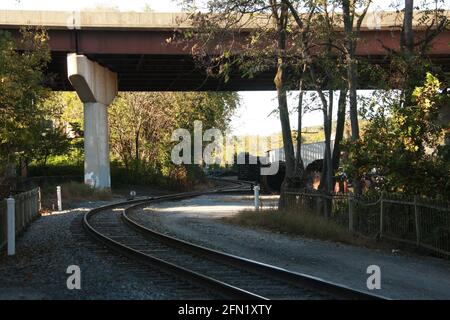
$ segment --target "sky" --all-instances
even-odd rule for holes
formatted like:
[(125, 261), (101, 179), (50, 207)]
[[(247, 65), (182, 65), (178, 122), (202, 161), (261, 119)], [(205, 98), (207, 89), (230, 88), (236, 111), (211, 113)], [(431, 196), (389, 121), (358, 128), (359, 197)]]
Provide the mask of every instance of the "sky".
[[(237, 135), (270, 135), (280, 131), (280, 126), (277, 114), (272, 112), (277, 106), (276, 95), (276, 91), (260, 91), (246, 92), (239, 92), (241, 99), (241, 106), (232, 120), (231, 125), (231, 133)], [(0, 9), (17, 10), (64, 10), (69, 11), (78, 10), (82, 10), (98, 6), (107, 7), (116, 7), (122, 11), (143, 11), (147, 4), (154, 12), (177, 12), (181, 11), (181, 7), (177, 4), (180, 0), (129, 0), (125, 1), (113, 0), (80, 0), (72, 1), (38, 0), (0, 0)], [(321, 111), (306, 113), (303, 118), (303, 127), (321, 125), (323, 120)], [(296, 100), (299, 94), (292, 93), (289, 99), (289, 104), (291, 113), (290, 120), (292, 129), (297, 129), (297, 115), (295, 111)], [(387, 9), (387, 4), (392, 1), (380, 0), (373, 0), (372, 9)], [(450, 11), (450, 0), (445, 0), (445, 5)]]

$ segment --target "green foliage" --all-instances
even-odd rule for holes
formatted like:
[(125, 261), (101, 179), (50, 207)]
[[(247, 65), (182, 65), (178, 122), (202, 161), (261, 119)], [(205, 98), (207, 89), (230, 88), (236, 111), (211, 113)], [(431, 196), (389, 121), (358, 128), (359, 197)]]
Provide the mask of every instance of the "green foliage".
[(232, 115), (237, 106), (239, 97), (236, 93), (229, 93), (183, 92), (178, 93), (148, 92), (136, 93), (126, 92), (120, 94), (109, 108), (110, 134), (110, 143), (113, 159), (124, 166), (124, 170), (118, 168), (113, 170), (112, 178), (113, 184), (115, 175), (121, 181), (132, 183), (151, 183), (173, 188), (190, 188), (197, 178), (202, 176), (201, 170), (198, 170), (197, 166), (175, 166), (170, 159), (172, 147), (178, 142), (171, 142), (172, 131), (181, 128), (186, 129), (193, 135), (194, 121), (202, 121), (204, 130), (215, 127), (221, 130), (226, 130)]
[(376, 169), (384, 179), (383, 188), (388, 191), (425, 195), (431, 197), (438, 195), (447, 199), (450, 199), (450, 164), (447, 158), (446, 148), (442, 147), (445, 130), (444, 125), (438, 122), (439, 112), (450, 105), (450, 95), (445, 91), (446, 85), (442, 83), (432, 74), (428, 73), (423, 86), (416, 87), (412, 94), (412, 102), (408, 105), (400, 104), (397, 99), (392, 99), (391, 103), (384, 106), (374, 105), (366, 110), (366, 114), (371, 114), (361, 140), (357, 142), (349, 142), (346, 147), (349, 152), (348, 173), (358, 169), (360, 175), (370, 171)]
[(28, 165), (33, 160), (45, 163), (50, 154), (64, 154), (69, 148), (69, 142), (62, 128), (54, 122), (55, 111), (45, 104), (45, 100), (49, 95), (49, 90), (44, 86), (45, 80), (44, 71), (50, 60), (50, 52), (48, 46), (48, 37), (45, 31), (40, 29), (33, 30), (29, 29), (22, 29), (18, 45), (8, 32), (0, 31), (0, 154), (0, 158), (10, 165), (19, 162), (24, 166)]
[(81, 182), (70, 181), (65, 183), (47, 183), (41, 186), (42, 197), (41, 202), (43, 210), (54, 210), (57, 204), (56, 191), (56, 185), (61, 186), (61, 190), (63, 202), (63, 209), (70, 208), (74, 204), (79, 204), (80, 201), (109, 201), (113, 198), (110, 190), (101, 190), (95, 189)]
[(29, 176), (35, 177), (40, 176), (73, 176), (84, 177), (84, 168), (83, 164), (77, 165), (73, 163), (63, 162), (57, 161), (59, 162), (48, 163), (44, 165), (42, 164), (30, 164), (28, 172)]

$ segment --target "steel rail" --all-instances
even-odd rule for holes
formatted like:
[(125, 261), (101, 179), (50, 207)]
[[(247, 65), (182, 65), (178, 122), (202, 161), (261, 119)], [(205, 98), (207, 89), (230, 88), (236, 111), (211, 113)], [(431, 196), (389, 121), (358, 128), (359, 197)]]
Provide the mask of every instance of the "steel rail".
[(312, 276), (287, 270), (282, 268), (241, 257), (216, 250), (188, 242), (156, 231), (140, 224), (129, 217), (129, 212), (146, 203), (128, 206), (122, 213), (122, 220), (129, 226), (143, 235), (156, 239), (166, 244), (216, 261), (261, 274), (280, 280), (295, 286), (306, 287), (324, 293), (330, 294), (341, 299), (382, 300), (388, 299), (385, 297), (354, 289), (349, 287)]
[(99, 241), (111, 249), (123, 255), (141, 262), (152, 267), (156, 267), (165, 272), (169, 271), (180, 276), (194, 281), (214, 291), (233, 299), (252, 300), (267, 300), (266, 298), (220, 281), (185, 268), (160, 259), (151, 255), (143, 253), (106, 236), (94, 228), (89, 221), (91, 217), (100, 212), (122, 206), (132, 204), (146, 203), (154, 201), (174, 200), (188, 198), (204, 194), (213, 193), (226, 190), (229, 188), (220, 188), (214, 190), (203, 192), (188, 192), (154, 197), (150, 197), (115, 203), (99, 207), (91, 210), (84, 215), (83, 220), (83, 227), (90, 236)]
[(83, 225), (88, 234), (117, 252), (151, 266), (155, 266), (167, 272), (168, 271), (198, 283), (212, 290), (232, 299), (269, 299), (266, 297), (240, 288), (197, 272), (164, 260), (152, 255), (138, 251), (99, 232), (89, 222), (90, 218), (97, 213), (121, 206), (126, 206), (120, 216), (125, 225), (136, 231), (147, 239), (157, 240), (169, 246), (217, 262), (269, 277), (297, 287), (311, 289), (318, 292), (327, 294), (339, 299), (361, 299), (365, 300), (380, 299), (388, 299), (381, 296), (368, 293), (316, 277), (291, 271), (267, 264), (222, 252), (201, 246), (157, 232), (138, 223), (128, 216), (130, 211), (147, 204), (170, 200), (179, 200), (207, 194), (211, 194), (236, 190), (248, 186), (248, 182), (241, 182), (230, 180), (225, 180), (226, 182), (236, 184), (238, 188), (228, 187), (221, 187), (208, 191), (189, 192), (137, 199), (103, 206), (92, 210), (86, 213), (83, 219)]

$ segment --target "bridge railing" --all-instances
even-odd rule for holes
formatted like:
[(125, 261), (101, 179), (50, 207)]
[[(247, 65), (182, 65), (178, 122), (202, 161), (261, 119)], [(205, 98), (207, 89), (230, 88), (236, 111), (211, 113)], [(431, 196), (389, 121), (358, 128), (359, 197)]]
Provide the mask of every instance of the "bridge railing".
[[(13, 197), (15, 201), (15, 230), (16, 236), (23, 232), (26, 227), (35, 219), (39, 216), (40, 191), (38, 187), (34, 189), (23, 193), (18, 194)], [(7, 201), (3, 199), (0, 203), (0, 250), (3, 250), (7, 243)]]
[(367, 237), (378, 239), (386, 239), (415, 246), (432, 252), (440, 256), (450, 258), (450, 204), (445, 202), (425, 199), (418, 196), (409, 196), (398, 194), (381, 193), (356, 197), (352, 194), (325, 194), (321, 192), (310, 190), (295, 191), (290, 189), (286, 194), (286, 198), (289, 210), (298, 212), (300, 214), (306, 212), (314, 214), (320, 214), (347, 228), (351, 232)]

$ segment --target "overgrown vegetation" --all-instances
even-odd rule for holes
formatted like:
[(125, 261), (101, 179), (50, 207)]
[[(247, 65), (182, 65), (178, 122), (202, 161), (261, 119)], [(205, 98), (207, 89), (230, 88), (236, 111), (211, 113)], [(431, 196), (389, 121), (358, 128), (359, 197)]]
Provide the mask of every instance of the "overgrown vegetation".
[[(8, 32), (0, 31), (0, 177), (1, 193), (7, 193), (14, 188), (17, 176), (83, 176), (83, 105), (74, 92), (51, 92), (45, 85), (50, 81), (44, 71), (51, 58), (48, 43), (48, 36), (44, 30), (24, 29), (18, 44)], [(145, 92), (139, 93), (121, 92), (109, 108), (110, 142), (112, 165), (112, 183), (116, 185), (123, 184), (150, 184), (173, 189), (189, 189), (203, 178), (203, 173), (197, 166), (191, 165), (174, 166), (170, 158), (170, 151), (174, 143), (170, 140), (173, 129), (184, 128), (193, 131), (194, 120), (200, 120), (207, 129), (213, 127), (223, 130), (227, 129), (231, 116), (238, 105), (239, 97), (236, 93), (180, 93)]]
[(48, 37), (45, 31), (40, 29), (32, 30), (22, 28), (17, 46), (11, 34), (0, 30), (0, 180), (0, 184), (9, 184), (13, 182), (17, 171), (26, 173), (27, 165), (33, 161), (44, 161), (51, 155), (63, 154), (67, 151), (70, 141), (64, 134), (61, 127), (54, 125), (53, 120), (58, 111), (45, 103), (50, 92), (45, 85), (46, 78), (44, 74), (45, 69), (50, 60), (50, 52), (48, 46)]
[(160, 180), (165, 186), (173, 188), (189, 189), (203, 177), (203, 173), (197, 165), (175, 165), (171, 160), (171, 150), (177, 142), (171, 141), (173, 131), (180, 128), (187, 129), (190, 133), (194, 133), (194, 120), (202, 121), (203, 128), (215, 128), (225, 131), (228, 127), (230, 119), (238, 105), (239, 97), (236, 93), (223, 92), (213, 93), (200, 92), (196, 93), (184, 92), (175, 93), (169, 92), (165, 93), (161, 92), (130, 93), (120, 93), (111, 106), (109, 111), (111, 136), (110, 143), (113, 158), (123, 165), (130, 179), (135, 181), (147, 177), (154, 177), (153, 182)]
[[(438, 68), (428, 54), (434, 39), (450, 27), (444, 1), (414, 3), (410, 0), (400, 3), (390, 2), (391, 13), (386, 13), (386, 19), (393, 19), (395, 26), (388, 27), (400, 30), (399, 43), (379, 43), (385, 50), (386, 59), (380, 63), (356, 52), (363, 28), (378, 30), (377, 22), (366, 16), (372, 8), (372, 0), (305, 1), (287, 0), (247, 1), (220, 0), (208, 2), (206, 11), (198, 12), (192, 0), (184, 0), (185, 4), (193, 10), (190, 18), (196, 29), (187, 31), (181, 41), (198, 41), (192, 51), (198, 63), (212, 75), (228, 81), (237, 75), (252, 78), (259, 74), (272, 73), (279, 100), (275, 112), (279, 116), (286, 168), (279, 206), (285, 207), (285, 188), (305, 188), (306, 181), (300, 152), (302, 135), (296, 134), (297, 146), (294, 150), (288, 113), (287, 98), (288, 90), (299, 89), (297, 113), (299, 126), (297, 132), (301, 133), (302, 116), (309, 107), (305, 98), (306, 90), (314, 91), (313, 109), (322, 110), (325, 146), (325, 152), (319, 188), (326, 193), (333, 192), (335, 173), (344, 173), (351, 181), (354, 193), (361, 194), (364, 190), (363, 181), (365, 176), (378, 170), (386, 182), (385, 189), (427, 195), (433, 193), (448, 198), (448, 147), (442, 148), (444, 134), (447, 130), (447, 145), (450, 144), (449, 121), (439, 123), (438, 111), (448, 115), (448, 74)], [(381, 89), (375, 91), (369, 104), (356, 94), (359, 86)], [(337, 114), (333, 155), (331, 149), (333, 115), (337, 107)], [(349, 138), (343, 141), (346, 120), (350, 125)], [(367, 129), (361, 132), (361, 116), (367, 124)], [(432, 185), (443, 185), (447, 187), (432, 190)], [(233, 41), (238, 32), (240, 41)], [(242, 28), (249, 32), (243, 35)], [(428, 72), (428, 80), (423, 84)]]
[(224, 218), (224, 221), (234, 224), (250, 227), (258, 227), (281, 233), (304, 236), (309, 238), (341, 242), (341, 243), (368, 246), (373, 247), (377, 245), (372, 241), (360, 237), (348, 232), (346, 228), (330, 220), (311, 212), (304, 211), (300, 214), (295, 211), (285, 210), (279, 211), (275, 209), (255, 211), (251, 210), (242, 211), (234, 216), (228, 218)]
[[(97, 190), (85, 184), (80, 182), (70, 181), (70, 182), (59, 184), (61, 187), (61, 194), (63, 201), (63, 208), (69, 208), (73, 203), (77, 203), (81, 201), (108, 201), (112, 199), (112, 194), (110, 190)], [(52, 184), (46, 184), (42, 189), (42, 206), (44, 210), (56, 210), (57, 208), (56, 185)]]
[[(223, 130), (227, 129), (230, 119), (239, 102), (239, 96), (235, 93), (199, 93), (143, 92), (139, 93), (121, 92), (109, 108), (110, 141), (111, 157), (111, 177), (113, 186), (124, 184), (150, 185), (159, 186), (166, 189), (186, 190), (191, 189), (204, 178), (203, 171), (196, 165), (187, 165), (177, 166), (171, 162), (171, 149), (176, 142), (171, 141), (172, 132), (176, 129), (184, 128), (193, 133), (193, 124), (196, 119), (202, 121), (205, 128), (214, 127)], [(74, 93), (62, 92), (54, 92), (46, 103), (56, 105), (60, 111), (59, 121), (70, 126), (69, 133), (75, 137), (71, 139), (71, 147), (63, 157), (55, 155), (48, 158), (46, 163), (35, 161), (30, 168), (31, 175), (83, 175), (83, 116), (82, 105)]]
[(343, 170), (350, 172), (357, 171), (358, 176), (373, 170), (381, 178), (376, 187), (380, 190), (392, 192), (403, 192), (410, 195), (422, 195), (432, 198), (440, 197), (446, 200), (450, 200), (450, 169), (449, 146), (443, 145), (445, 134), (445, 124), (439, 122), (439, 114), (450, 106), (450, 95), (446, 91), (447, 85), (430, 73), (428, 73), (422, 86), (416, 86), (412, 93), (412, 100), (408, 106), (402, 106), (397, 98), (390, 98), (385, 106), (380, 106), (375, 100), (363, 110), (367, 121), (361, 140), (356, 143), (348, 144), (346, 149), (350, 154), (350, 158)]

